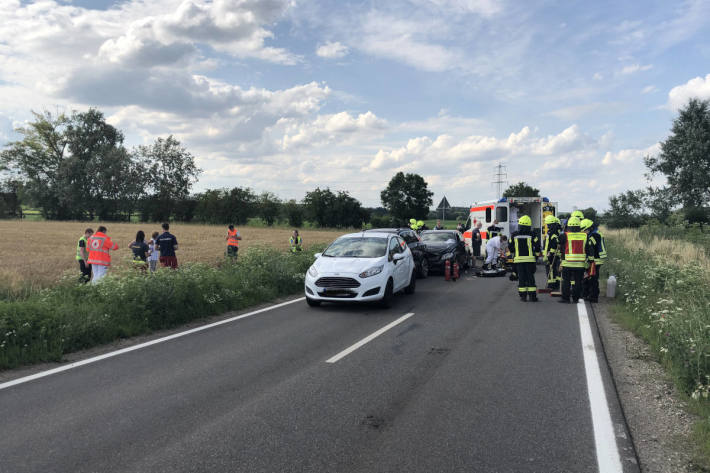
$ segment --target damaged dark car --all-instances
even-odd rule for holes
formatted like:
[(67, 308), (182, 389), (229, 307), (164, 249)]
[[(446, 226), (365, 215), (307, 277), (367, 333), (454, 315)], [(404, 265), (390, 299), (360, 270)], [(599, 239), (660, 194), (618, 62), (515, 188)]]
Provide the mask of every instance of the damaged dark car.
[(443, 271), (447, 260), (454, 262), (458, 262), (460, 268), (465, 269), (469, 267), (469, 258), (467, 254), (462, 236), (458, 231), (452, 230), (432, 230), (422, 232), (420, 235), (421, 240), (426, 246), (426, 251), (425, 256), (428, 261), (429, 270), (439, 271)]

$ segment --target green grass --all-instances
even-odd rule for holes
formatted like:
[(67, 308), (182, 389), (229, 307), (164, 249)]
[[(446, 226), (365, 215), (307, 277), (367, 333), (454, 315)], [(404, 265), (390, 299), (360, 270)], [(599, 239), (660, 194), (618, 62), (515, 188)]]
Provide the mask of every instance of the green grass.
[(639, 250), (630, 250), (610, 236), (607, 241), (609, 256), (606, 270), (617, 277), (617, 301), (612, 307), (615, 318), (625, 327), (635, 333), (646, 341), (654, 354), (687, 399), (692, 411), (701, 417), (694, 429), (694, 439), (698, 464), (710, 469), (710, 284), (700, 264), (690, 264), (679, 266), (659, 255), (655, 255)]
[(323, 249), (315, 247), (296, 255), (267, 248), (251, 248), (241, 254), (238, 263), (225, 262), (219, 268), (201, 264), (186, 264), (176, 271), (162, 269), (153, 275), (145, 274), (132, 270), (111, 274), (97, 285), (77, 285), (73, 276), (56, 287), (44, 290), (24, 300), (0, 302), (0, 370), (36, 362), (60, 360), (64, 354), (115, 340), (179, 325), (190, 321), (225, 312), (244, 308), (302, 291), (306, 271), (313, 260), (313, 253)]

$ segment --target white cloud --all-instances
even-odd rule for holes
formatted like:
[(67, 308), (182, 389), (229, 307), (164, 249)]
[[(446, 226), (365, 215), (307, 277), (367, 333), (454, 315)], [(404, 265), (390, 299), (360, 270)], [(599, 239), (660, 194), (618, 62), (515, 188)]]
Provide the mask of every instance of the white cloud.
[(645, 156), (654, 155), (660, 151), (660, 144), (655, 144), (643, 149), (623, 149), (615, 152), (607, 151), (602, 160), (602, 164), (606, 166), (625, 164), (631, 163), (633, 162), (640, 163)]
[(610, 113), (617, 113), (624, 108), (624, 105), (619, 103), (599, 102), (594, 102), (585, 104), (584, 104), (560, 108), (546, 113), (546, 114), (564, 120), (576, 120), (585, 115), (588, 115), (593, 113), (597, 114)]
[(677, 110), (685, 106), (691, 98), (697, 98), (703, 100), (710, 99), (710, 73), (704, 77), (695, 77), (684, 84), (672, 88), (668, 95), (668, 107), (673, 110)]
[(319, 57), (334, 59), (341, 58), (350, 53), (348, 47), (339, 42), (327, 42), (317, 48), (316, 53)]
[(618, 72), (622, 75), (629, 75), (638, 72), (650, 70), (654, 66), (650, 64), (644, 65), (636, 63), (625, 66)]
[(641, 92), (643, 94), (647, 94), (654, 93), (659, 90), (658, 89), (658, 88), (652, 85), (647, 85), (649, 86), (644, 87)]

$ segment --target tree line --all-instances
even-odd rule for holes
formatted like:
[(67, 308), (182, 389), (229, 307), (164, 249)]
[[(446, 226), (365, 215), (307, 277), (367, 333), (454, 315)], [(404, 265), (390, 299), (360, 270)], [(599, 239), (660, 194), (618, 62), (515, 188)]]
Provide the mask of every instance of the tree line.
[(251, 218), (261, 218), (267, 226), (283, 220), (296, 227), (302, 226), (306, 220), (319, 227), (359, 227), (373, 219), (376, 224), (401, 225), (411, 218), (424, 219), (428, 215), (433, 193), (420, 175), (396, 173), (380, 196), (386, 217), (374, 209), (366, 208), (346, 191), (334, 191), (318, 188), (306, 193), (301, 201), (281, 199), (272, 192), (258, 193), (248, 187), (236, 186), (230, 189), (209, 189), (199, 193), (190, 193), (201, 172), (196, 163), (196, 159), (175, 137), (158, 138), (151, 144), (128, 149), (124, 144), (124, 134), (108, 122), (101, 111), (91, 107), (88, 111), (68, 114), (33, 113), (34, 119), (16, 130), (22, 139), (8, 143), (0, 153), (0, 218), (14, 218), (22, 216), (22, 205), (39, 208), (43, 217), (49, 220), (78, 220), (129, 221), (136, 216), (143, 221), (189, 221), (220, 224), (231, 223), (243, 225)]

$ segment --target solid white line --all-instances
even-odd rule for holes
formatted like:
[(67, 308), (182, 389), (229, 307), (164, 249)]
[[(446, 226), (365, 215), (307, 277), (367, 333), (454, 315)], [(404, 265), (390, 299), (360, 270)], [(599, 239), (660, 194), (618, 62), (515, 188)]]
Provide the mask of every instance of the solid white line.
[(599, 365), (591, 327), (591, 322), (587, 313), (585, 303), (580, 300), (577, 306), (579, 317), (580, 330), (590, 406), (593, 423), (598, 470), (604, 473), (623, 473), (622, 467), (617, 445), (616, 438)]
[(351, 346), (325, 361), (328, 363), (334, 363), (361, 347), (380, 335), (414, 315), (414, 313), (408, 313), (385, 326)]
[(281, 303), (271, 306), (202, 326), (143, 343), (75, 362), (56, 368), (13, 380), (0, 384), (0, 390), (75, 368), (133, 351), (181, 337), (252, 316), (297, 302), (302, 301), (306, 298), (302, 297), (297, 299)]

